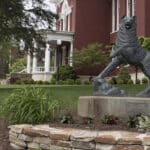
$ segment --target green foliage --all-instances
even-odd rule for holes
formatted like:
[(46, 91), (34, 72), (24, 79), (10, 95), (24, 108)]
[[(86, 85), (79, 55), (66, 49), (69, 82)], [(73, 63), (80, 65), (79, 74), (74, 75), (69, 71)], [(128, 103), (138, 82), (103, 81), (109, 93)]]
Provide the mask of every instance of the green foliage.
[(67, 83), (65, 82), (67, 81), (59, 80), (57, 84), (62, 85)]
[(69, 113), (62, 115), (61, 119), (61, 123), (65, 124), (69, 124), (73, 123), (73, 118), (71, 114)]
[(7, 72), (8, 74), (9, 70), (9, 65), (10, 57), (9, 59), (10, 54), (10, 50), (12, 46), (12, 42), (8, 41), (2, 41), (4, 42), (0, 41), (0, 67), (1, 65), (0, 70), (0, 78), (4, 78)]
[(127, 67), (121, 66), (119, 71), (118, 78), (122, 80), (123, 80), (123, 84), (127, 84), (129, 79), (131, 78)]
[(3, 105), (3, 114), (9, 116), (9, 120), (11, 124), (19, 123), (17, 124), (24, 123), (32, 123), (30, 124), (37, 123), (46, 122), (51, 120), (55, 118), (56, 117), (56, 113), (59, 108), (59, 102), (53, 94), (49, 92), (45, 92), (45, 90), (44, 89), (29, 87), (25, 87), (27, 88), (23, 88), (15, 90), (5, 102)]
[(113, 115), (109, 115), (108, 114), (104, 115), (101, 119), (102, 123), (111, 125), (115, 125), (118, 124), (119, 118), (120, 117)]
[(111, 85), (117, 84), (117, 81), (116, 77), (112, 77), (108, 82), (108, 83), (113, 84)]
[(142, 116), (144, 115), (138, 117), (139, 124), (138, 122), (138, 128), (143, 129), (149, 131), (150, 131), (150, 117), (146, 116)]
[(66, 82), (66, 84), (71, 85), (75, 84), (74, 83), (74, 80), (72, 79), (67, 79)]
[(13, 73), (19, 72), (26, 68), (26, 58), (20, 58), (15, 61), (17, 62), (14, 62), (10, 68), (10, 71)]
[(27, 47), (32, 47), (32, 42), (34, 37), (38, 43), (43, 39), (37, 31), (37, 27), (39, 26), (39, 23), (43, 25), (45, 21), (46, 22), (48, 26), (48, 29), (52, 29), (54, 18), (56, 18), (58, 17), (49, 10), (45, 10), (43, 6), (45, 6), (44, 1), (40, 0), (37, 0), (31, 1), (32, 8), (27, 8), (25, 7), (25, 3), (28, 3), (24, 0), (4, 0), (6, 1), (1, 1), (0, 6), (0, 41), (4, 41), (10, 39), (16, 39), (18, 42), (21, 38), (22, 39), (25, 41)]
[(124, 84), (124, 80), (118, 77), (117, 80), (117, 84)]
[(103, 51), (103, 46), (102, 44), (94, 43), (95, 44), (91, 44), (86, 47), (84, 47), (81, 49), (75, 49), (74, 52), (73, 59), (75, 67), (79, 68), (84, 67), (98, 65), (106, 65), (108, 62), (108, 57), (105, 51)]
[(85, 80), (84, 79), (83, 84), (87, 85), (91, 84), (91, 82), (87, 80)]
[(77, 79), (77, 75), (73, 67), (72, 67), (68, 65), (64, 65), (59, 67), (59, 73), (57, 69), (57, 71), (54, 75), (54, 77), (53, 75), (54, 79), (57, 79), (58, 72), (59, 74), (59, 80), (63, 80), (72, 79), (74, 80)]
[(82, 81), (80, 79), (76, 79), (75, 82), (75, 84), (80, 85), (82, 84)]
[(50, 82), (50, 84), (54, 84), (55, 86), (56, 82), (56, 80), (53, 76)]
[(147, 84), (148, 83), (148, 79), (146, 78), (142, 78), (142, 82), (143, 84)]
[(150, 38), (146, 37), (141, 37), (140, 36), (139, 41), (143, 48), (144, 48), (149, 51), (150, 51)]
[(140, 80), (138, 78), (136, 81), (136, 84), (140, 84)]
[(139, 121), (138, 120), (139, 115), (132, 115), (134, 116), (129, 116), (127, 120), (127, 123), (128, 127), (133, 128), (137, 127)]
[(128, 84), (130, 85), (133, 84), (133, 80), (131, 79), (129, 79), (127, 83)]

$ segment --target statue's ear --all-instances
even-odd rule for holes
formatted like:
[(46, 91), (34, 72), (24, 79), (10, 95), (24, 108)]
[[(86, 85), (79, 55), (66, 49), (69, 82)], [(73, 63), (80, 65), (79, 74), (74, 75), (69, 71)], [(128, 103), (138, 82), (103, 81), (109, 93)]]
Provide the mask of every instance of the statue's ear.
[(136, 20), (136, 16), (133, 16), (133, 19)]
[(120, 18), (123, 19), (127, 16), (125, 15), (124, 15)]

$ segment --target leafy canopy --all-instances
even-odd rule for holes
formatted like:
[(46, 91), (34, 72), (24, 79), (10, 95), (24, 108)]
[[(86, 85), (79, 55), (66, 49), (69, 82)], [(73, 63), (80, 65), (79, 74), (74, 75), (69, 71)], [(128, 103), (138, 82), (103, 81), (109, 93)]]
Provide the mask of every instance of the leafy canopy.
[(75, 67), (79, 68), (82, 67), (90, 66), (99, 65), (104, 65), (108, 63), (108, 57), (105, 51), (103, 51), (103, 46), (102, 44), (94, 43), (95, 44), (91, 44), (86, 47), (83, 48), (79, 50), (80, 49), (75, 49), (74, 52), (73, 59)]
[[(52, 25), (55, 18), (57, 18), (57, 16), (49, 10), (48, 9), (44, 9), (45, 4), (43, 0), (0, 0), (0, 41), (8, 41), (11, 39), (15, 39), (18, 41), (20, 41), (20, 39), (23, 39), (26, 44), (26, 48), (30, 47), (34, 44), (32, 44), (34, 38), (37, 42), (38, 43), (43, 43), (42, 37), (40, 35), (37, 31), (39, 24), (42, 24), (43, 26), (46, 24), (48, 29), (52, 29)], [(29, 7), (27, 7), (26, 3), (30, 3)]]

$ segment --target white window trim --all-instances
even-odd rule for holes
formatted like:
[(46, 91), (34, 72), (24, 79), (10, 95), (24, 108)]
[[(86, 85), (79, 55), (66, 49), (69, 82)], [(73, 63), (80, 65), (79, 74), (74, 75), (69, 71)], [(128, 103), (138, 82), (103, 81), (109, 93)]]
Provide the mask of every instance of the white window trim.
[(115, 32), (115, 0), (112, 0), (112, 32)]
[[(119, 28), (119, 24), (120, 18), (119, 20), (120, 16), (120, 0), (112, 0), (112, 33), (117, 32)], [(117, 7), (115, 10), (116, 5)], [(117, 1), (117, 5), (116, 3)], [(117, 17), (116, 15), (117, 13)]]
[(136, 1), (134, 0), (132, 0), (132, 16), (135, 16), (135, 11)]
[[(135, 5), (136, 1), (134, 0), (126, 0), (126, 14), (129, 18), (129, 16), (134, 16), (135, 14)], [(132, 10), (130, 9), (131, 7), (132, 4)]]
[(117, 30), (119, 30), (119, 24), (120, 18), (119, 20), (120, 16), (120, 0), (117, 0)]

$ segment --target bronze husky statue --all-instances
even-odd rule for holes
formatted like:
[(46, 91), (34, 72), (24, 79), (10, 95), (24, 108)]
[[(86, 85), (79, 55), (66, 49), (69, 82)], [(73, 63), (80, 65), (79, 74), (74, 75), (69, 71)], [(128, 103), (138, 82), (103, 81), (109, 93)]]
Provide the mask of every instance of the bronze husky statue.
[[(135, 16), (131, 17), (128, 17), (126, 16), (122, 18), (118, 33), (117, 34), (115, 45), (112, 50), (111, 55), (110, 53), (110, 58), (112, 58), (112, 60), (104, 70), (94, 79), (95, 91), (97, 94), (93, 94), (96, 95), (101, 95), (99, 94), (98, 94), (99, 90), (102, 85), (103, 79), (104, 78), (113, 70), (118, 66), (121, 64), (126, 63), (136, 66), (140, 67), (145, 75), (150, 79), (150, 52), (147, 51), (143, 48), (142, 47), (139, 42), (136, 33), (136, 18)], [(145, 90), (145, 91), (138, 94), (138, 96), (150, 97), (150, 86), (149, 88)], [(122, 95), (121, 93), (117, 95)], [(111, 92), (112, 93), (111, 89), (109, 89)], [(106, 92), (103, 93), (108, 93), (108, 91)], [(107, 94), (102, 94), (105, 95)]]

